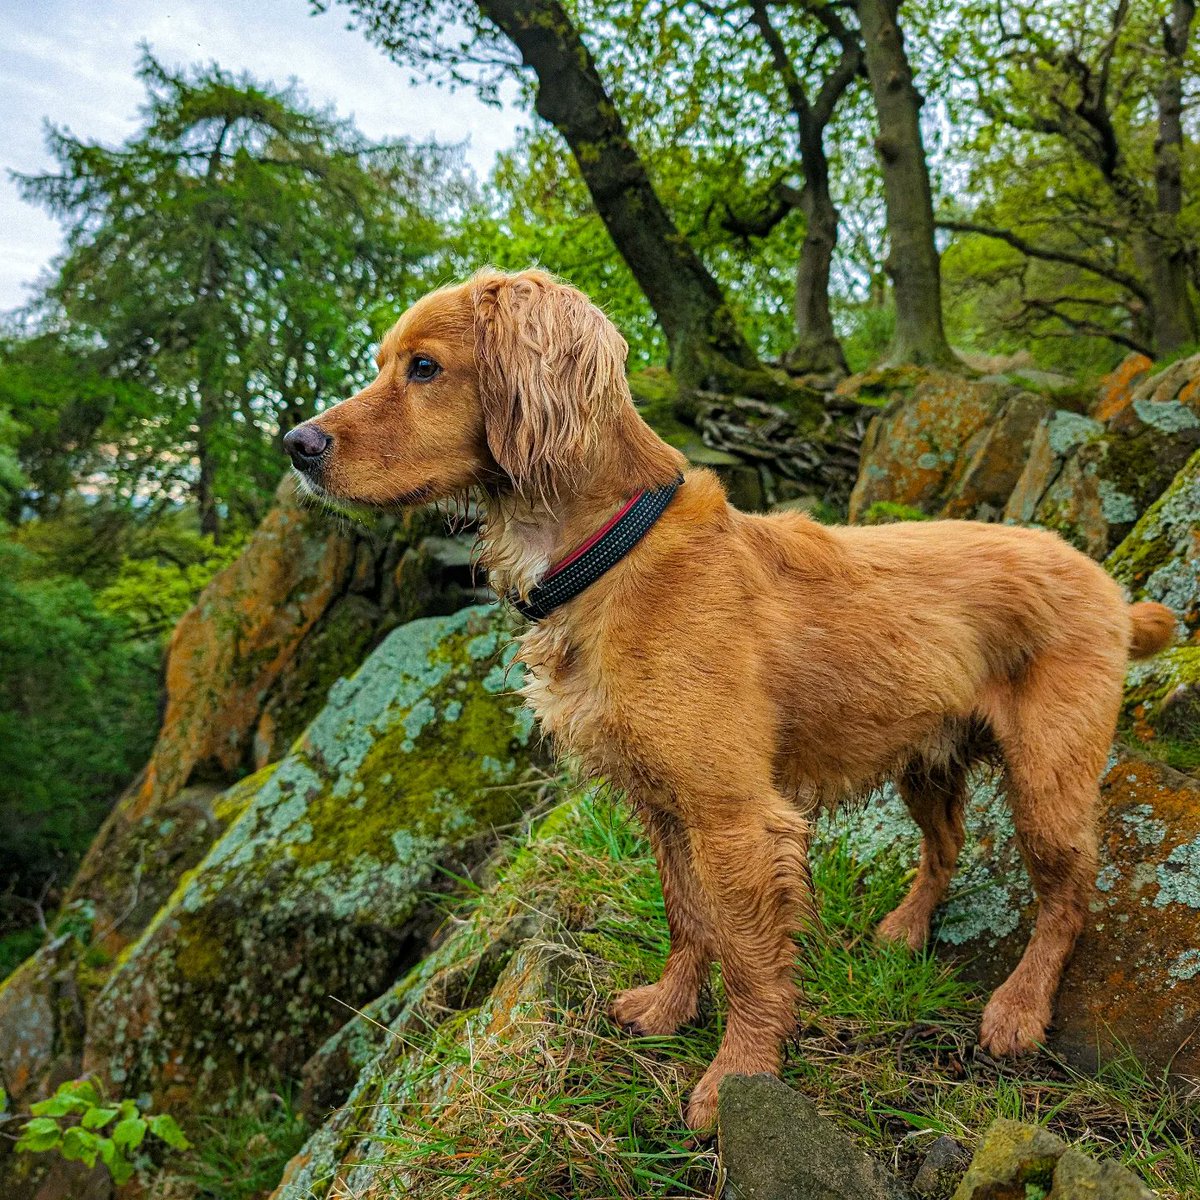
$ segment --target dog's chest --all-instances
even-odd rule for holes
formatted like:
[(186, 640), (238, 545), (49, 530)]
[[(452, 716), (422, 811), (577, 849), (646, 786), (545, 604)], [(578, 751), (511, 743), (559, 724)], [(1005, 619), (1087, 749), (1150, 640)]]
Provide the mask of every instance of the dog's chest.
[(598, 771), (605, 769), (609, 739), (605, 688), (602, 680), (562, 627), (555, 624), (539, 624), (521, 638), (518, 656), (526, 671), (521, 691), (527, 706), (535, 715), (544, 734), (552, 738), (557, 749), (581, 757), (589, 768)]

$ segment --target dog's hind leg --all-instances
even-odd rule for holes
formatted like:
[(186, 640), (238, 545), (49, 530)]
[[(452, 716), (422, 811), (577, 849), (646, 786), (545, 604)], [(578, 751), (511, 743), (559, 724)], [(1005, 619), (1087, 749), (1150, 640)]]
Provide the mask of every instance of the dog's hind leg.
[(1097, 874), (1097, 839), (1098, 781), (1107, 759), (1120, 698), (1120, 678), (1103, 663), (1061, 659), (1037, 662), (1013, 689), (1011, 703), (999, 706), (991, 719), (1006, 760), (1006, 781), (1017, 841), (1039, 901), (1034, 931), (1019, 964), (987, 1003), (981, 1025), (980, 1044), (993, 1055), (1009, 1055), (1027, 1051), (1044, 1042), (1062, 972), (1084, 925)]
[(614, 998), (610, 1011), (615, 1021), (640, 1035), (667, 1035), (696, 1015), (699, 992), (716, 954), (714, 930), (707, 899), (696, 876), (686, 829), (674, 815), (642, 803), (636, 807), (653, 849), (661, 881), (672, 946), (659, 982), (627, 990)]
[(812, 897), (807, 855), (810, 825), (783, 797), (774, 792), (760, 798), (716, 801), (700, 809), (702, 823), (689, 828), (697, 873), (715, 915), (716, 949), (721, 962), (729, 1012), (725, 1033), (719, 1051), (689, 1099), (686, 1122), (697, 1130), (715, 1120), (719, 1083), (726, 1074), (779, 1073), (783, 1044), (794, 1028), (796, 995), (794, 934), (812, 914)]
[(966, 789), (966, 766), (960, 762), (945, 764), (920, 764), (907, 769), (896, 781), (897, 789), (923, 835), (916, 878), (904, 900), (879, 925), (878, 934), (884, 940), (902, 943), (914, 951), (923, 946), (928, 936), (932, 913), (945, 895), (965, 838), (964, 812)]

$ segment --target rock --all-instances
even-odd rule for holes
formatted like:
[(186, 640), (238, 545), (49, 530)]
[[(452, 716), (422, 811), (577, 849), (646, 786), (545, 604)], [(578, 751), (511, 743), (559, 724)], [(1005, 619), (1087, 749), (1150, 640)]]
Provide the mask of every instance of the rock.
[(1134, 599), (1154, 599), (1171, 607), (1180, 618), (1179, 644), (1148, 660), (1130, 664), (1123, 710), (1123, 727), (1143, 742), (1156, 744), (1154, 751), (1181, 769), (1200, 770), (1200, 450), (1189, 461), (1163, 496), (1145, 513), (1132, 532), (1113, 553), (1105, 565)]
[(1147, 356), (1138, 352), (1132, 352), (1109, 374), (1101, 382), (1096, 400), (1088, 415), (1101, 422), (1107, 422), (1127, 408), (1132, 401), (1134, 390), (1153, 368), (1153, 361)]
[(1200, 355), (1144, 379), (1131, 391), (1128, 402), (1116, 407), (1105, 421), (1061, 409), (1047, 416), (1036, 432), (1026, 464), (1004, 511), (1005, 520), (1054, 529), (1093, 558), (1104, 558), (1131, 530), (1142, 513), (1161, 494), (1200, 443)]
[(1049, 407), (1043, 399), (1008, 385), (983, 383), (937, 372), (924, 372), (915, 384), (894, 394), (887, 407), (871, 421), (863, 445), (859, 475), (850, 498), (849, 519), (856, 522), (879, 501), (916, 508), (929, 515), (985, 519), (995, 519), (1003, 509), (1022, 470), (1035, 429)]
[(926, 1155), (913, 1182), (913, 1192), (926, 1200), (949, 1200), (971, 1161), (970, 1153), (953, 1138), (943, 1134), (935, 1140)]
[(1112, 1162), (1096, 1163), (1044, 1129), (1000, 1117), (989, 1126), (964, 1178), (954, 1195), (954, 1200), (1025, 1200), (1034, 1194), (1049, 1200), (1085, 1200), (1088, 1196), (1101, 1200), (1153, 1200), (1153, 1193), (1142, 1184), (1133, 1173)]
[(1145, 512), (1130, 535), (1112, 554), (1106, 562), (1107, 569), (1128, 591), (1133, 599), (1155, 600), (1165, 604), (1178, 614), (1185, 637), (1191, 643), (1200, 642), (1200, 450), (1190, 458), (1157, 501)]
[[(1060, 987), (1049, 1047), (1078, 1069), (1089, 1070), (1129, 1048), (1150, 1067), (1190, 1077), (1200, 1073), (1200, 1046), (1192, 1035), (1200, 1008), (1200, 781), (1118, 749), (1102, 782), (1100, 869), (1091, 913)], [(1011, 817), (995, 778), (982, 777), (973, 789), (967, 809), (968, 840), (946, 902), (934, 917), (934, 947), (964, 962), (964, 972), (990, 989), (1013, 969), (1027, 942), (1034, 910), (1033, 897), (1014, 839)], [(898, 798), (888, 788), (881, 802), (818, 827), (817, 840), (839, 838), (864, 862), (907, 841), (915, 864), (920, 837)]]
[(84, 1069), (99, 1072), (119, 1094), (150, 1093), (157, 1104), (194, 1116), (206, 1104), (219, 1104), (247, 1070), (293, 1074), (355, 1007), (383, 992), (422, 944), (431, 924), (424, 896), (437, 885), (442, 867), (461, 874), (492, 839), (494, 829), (516, 820), (529, 793), (519, 787), (532, 762), (530, 719), (509, 695), (518, 675), (507, 666), (509, 639), (499, 610), (477, 608), (409, 623), (392, 633), (354, 676), (332, 687), (325, 707), (282, 763), (259, 776), (243, 810), (119, 962), (90, 1009), (84, 1053)]
[(726, 1179), (722, 1200), (803, 1200), (809, 1196), (823, 1200), (902, 1200), (910, 1192), (819, 1112), (810, 1101), (772, 1075), (727, 1076), (720, 1086), (718, 1128), (720, 1158)]

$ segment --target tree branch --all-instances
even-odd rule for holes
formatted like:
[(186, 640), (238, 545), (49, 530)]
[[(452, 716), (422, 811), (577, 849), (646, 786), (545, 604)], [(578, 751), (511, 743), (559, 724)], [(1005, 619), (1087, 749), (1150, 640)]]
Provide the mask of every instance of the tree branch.
[(1149, 302), (1148, 292), (1141, 280), (1135, 276), (1116, 267), (1073, 253), (1034, 244), (1010, 230), (967, 221), (942, 219), (934, 221), (937, 227), (960, 233), (972, 233), (1002, 241), (1029, 257), (1070, 265), (1125, 287), (1144, 301)]

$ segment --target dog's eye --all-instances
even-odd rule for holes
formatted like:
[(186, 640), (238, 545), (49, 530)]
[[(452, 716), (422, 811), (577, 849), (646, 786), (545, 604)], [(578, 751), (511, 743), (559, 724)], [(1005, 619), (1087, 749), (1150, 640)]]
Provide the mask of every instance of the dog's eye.
[(419, 354), (413, 356), (409, 364), (408, 375), (410, 380), (425, 382), (433, 379), (440, 373), (441, 369), (440, 365), (428, 356)]

